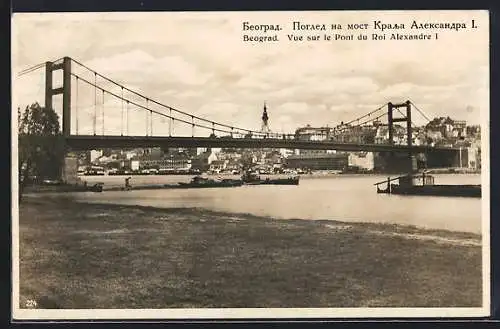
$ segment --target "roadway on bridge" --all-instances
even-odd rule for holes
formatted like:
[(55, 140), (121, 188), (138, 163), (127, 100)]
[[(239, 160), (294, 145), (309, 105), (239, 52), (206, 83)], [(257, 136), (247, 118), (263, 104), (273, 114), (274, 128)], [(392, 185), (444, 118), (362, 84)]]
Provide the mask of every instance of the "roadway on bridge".
[(342, 143), (331, 141), (306, 141), (291, 139), (261, 138), (199, 137), (171, 137), (149, 136), (109, 136), (87, 135), (72, 135), (65, 138), (68, 146), (74, 150), (88, 150), (98, 148), (124, 148), (147, 147), (183, 147), (188, 148), (197, 147), (208, 148), (206, 147), (219, 148), (274, 148), (297, 149), (332, 150), (345, 151), (389, 152), (410, 152), (417, 153), (440, 152), (456, 152), (460, 149), (441, 147), (397, 145)]

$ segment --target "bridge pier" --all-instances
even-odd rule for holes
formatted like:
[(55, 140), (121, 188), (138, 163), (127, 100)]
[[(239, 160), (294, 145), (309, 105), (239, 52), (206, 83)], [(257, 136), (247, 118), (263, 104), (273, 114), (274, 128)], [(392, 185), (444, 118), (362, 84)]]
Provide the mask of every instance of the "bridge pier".
[(379, 152), (375, 157), (375, 169), (382, 172), (390, 174), (404, 174), (416, 172), (418, 169), (417, 157), (413, 155), (409, 158), (408, 154), (403, 153), (385, 152)]
[(427, 152), (427, 166), (430, 168), (440, 168), (459, 167), (463, 167), (467, 166), (467, 161), (465, 155), (467, 149), (460, 150), (451, 150), (448, 152)]

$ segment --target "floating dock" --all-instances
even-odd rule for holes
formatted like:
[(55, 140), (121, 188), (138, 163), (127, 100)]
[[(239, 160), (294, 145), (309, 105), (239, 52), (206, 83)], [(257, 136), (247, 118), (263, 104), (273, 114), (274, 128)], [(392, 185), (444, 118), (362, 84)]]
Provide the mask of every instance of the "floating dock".
[[(472, 197), (481, 198), (481, 185), (444, 185), (434, 184), (434, 177), (424, 173), (421, 174), (410, 174), (388, 179), (374, 184), (377, 186), (377, 193), (393, 194), (400, 195), (410, 195), (433, 196), (464, 197)], [(381, 188), (380, 185), (385, 185), (385, 188)]]

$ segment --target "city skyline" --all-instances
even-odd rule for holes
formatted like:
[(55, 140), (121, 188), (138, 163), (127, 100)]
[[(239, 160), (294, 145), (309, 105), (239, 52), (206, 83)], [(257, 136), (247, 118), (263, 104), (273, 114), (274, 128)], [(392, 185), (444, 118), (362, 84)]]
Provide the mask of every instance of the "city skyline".
[[(242, 42), (242, 21), (281, 24), (286, 28), (295, 20), (345, 23), (354, 20), (371, 21), (375, 13), (234, 13), (156, 13), (56, 14), (43, 14), (15, 15), (13, 27), (13, 75), (31, 65), (65, 56), (70, 56), (101, 73), (151, 98), (184, 111), (219, 122), (237, 125), (244, 128), (260, 130), (263, 103), (267, 102), (270, 129), (275, 132), (292, 132), (299, 126), (334, 126), (343, 121), (348, 121), (377, 108), (388, 101), (397, 102), (410, 99), (430, 117), (447, 116), (479, 125), (481, 111), (488, 108), (488, 52), (479, 50), (487, 47), (487, 32), (453, 31), (444, 33), (439, 41), (398, 43), (392, 42), (290, 43), (283, 40), (275, 44), (255, 44)], [(43, 70), (15, 79), (14, 86), (15, 106), (26, 106), (36, 101), (43, 105)], [(80, 131), (91, 130), (93, 96), (79, 91), (88, 104), (80, 105)], [(426, 18), (425, 13), (386, 13), (381, 16), (386, 20), (410, 21), (416, 17)], [(111, 126), (109, 133), (116, 133), (121, 120), (119, 110), (106, 115), (106, 129)], [(143, 115), (131, 117), (138, 134), (143, 124)], [(413, 117), (417, 125), (424, 124), (423, 118), (416, 113)], [(60, 100), (54, 97), (56, 112), (61, 113)], [(443, 17), (455, 18), (457, 13), (443, 12)], [(473, 18), (472, 13), (462, 12), (461, 19)]]

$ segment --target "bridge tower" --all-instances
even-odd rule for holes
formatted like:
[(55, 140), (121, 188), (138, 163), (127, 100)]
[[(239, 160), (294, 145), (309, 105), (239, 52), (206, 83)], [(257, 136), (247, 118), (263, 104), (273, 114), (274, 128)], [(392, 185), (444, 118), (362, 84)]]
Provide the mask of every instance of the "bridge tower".
[(261, 131), (264, 133), (269, 133), (270, 131), (268, 124), (268, 120), (269, 118), (268, 116), (266, 102), (264, 102), (263, 112), (262, 117), (262, 124)]
[[(64, 138), (70, 137), (71, 133), (71, 57), (64, 57), (61, 63), (45, 62), (45, 108), (53, 108), (53, 96), (55, 95), (62, 94), (63, 98), (62, 111), (62, 132)], [(78, 182), (77, 172), (78, 166), (78, 160), (76, 156), (70, 153), (68, 148), (66, 147), (64, 158), (60, 159), (62, 163), (62, 169), (60, 173), (60, 178), (63, 182), (73, 184)], [(63, 81), (61, 87), (54, 88), (53, 83), (53, 71), (62, 70), (63, 74)]]
[[(388, 103), (388, 126), (389, 142), (391, 145), (394, 144), (394, 122), (402, 122), (406, 123), (406, 131), (407, 145), (410, 150), (408, 154), (407, 162), (405, 165), (409, 174), (417, 169), (416, 162), (414, 155), (411, 150), (412, 144), (412, 134), (411, 107), (411, 103), (409, 100), (405, 102), (398, 104)], [(402, 117), (394, 118), (394, 109), (404, 116)], [(394, 154), (391, 154), (392, 161), (398, 162), (395, 158)], [(406, 115), (398, 109), (405, 108)]]
[[(53, 104), (52, 100), (54, 95), (63, 94), (62, 125), (62, 131), (65, 138), (71, 135), (71, 58), (67, 57), (64, 57), (62, 63), (55, 64), (52, 62), (46, 62), (45, 66), (46, 70), (45, 77), (45, 108), (53, 108)], [(63, 82), (62, 87), (53, 88), (53, 71), (62, 70), (63, 74)]]

